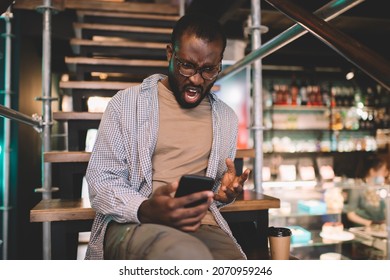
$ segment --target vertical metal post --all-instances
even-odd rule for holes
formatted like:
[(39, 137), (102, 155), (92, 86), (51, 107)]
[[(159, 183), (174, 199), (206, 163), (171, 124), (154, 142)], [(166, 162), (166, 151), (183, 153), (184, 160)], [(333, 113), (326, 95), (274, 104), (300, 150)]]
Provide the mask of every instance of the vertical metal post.
[(179, 15), (180, 17), (184, 15), (185, 13), (186, 0), (179, 0)]
[[(8, 234), (9, 208), (10, 210), (9, 201), (9, 189), (10, 167), (10, 154), (11, 126), (11, 122), (9, 118), (4, 118), (4, 142), (3, 149), (4, 153), (3, 162), (3, 204), (2, 208), (3, 214), (3, 232), (2, 236), (3, 242), (2, 244), (3, 258), (5, 261), (8, 257)], [(10, 6), (4, 15), (5, 23), (5, 33), (1, 35), (5, 38), (5, 65), (4, 78), (5, 82), (4, 95), (4, 106), (10, 108), (11, 108), (11, 41), (12, 37), (11, 28), (11, 20), (12, 16), (11, 9)]]
[[(38, 191), (42, 192), (42, 200), (49, 199), (52, 197), (51, 191), (52, 192), (51, 164), (44, 161), (43, 154), (51, 150), (51, 136), (52, 116), (51, 103), (53, 99), (51, 96), (51, 23), (53, 8), (51, 4), (51, 0), (44, 0), (43, 6), (37, 7), (37, 10), (43, 13), (42, 47), (42, 97), (36, 99), (42, 101), (43, 121), (43, 131), (42, 135), (43, 139), (42, 148), (42, 188), (37, 190)], [(43, 222), (43, 258), (47, 260), (51, 259), (51, 222)]]
[[(261, 59), (256, 59), (252, 65), (252, 83), (253, 105), (253, 125), (252, 127), (254, 139), (255, 156), (254, 161), (254, 185), (256, 192), (263, 193), (262, 181), (262, 177), (263, 155), (262, 151), (263, 137), (263, 119), (262, 96), (262, 69)], [(260, 0), (251, 0), (251, 24), (250, 28), (252, 29), (252, 50), (260, 49), (261, 43), (260, 4)]]

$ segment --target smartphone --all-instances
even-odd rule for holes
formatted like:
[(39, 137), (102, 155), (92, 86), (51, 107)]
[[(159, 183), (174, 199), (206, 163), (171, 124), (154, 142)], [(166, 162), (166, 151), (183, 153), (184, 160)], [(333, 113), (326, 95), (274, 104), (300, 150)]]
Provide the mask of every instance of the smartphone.
[[(197, 192), (208, 190), (212, 190), (213, 187), (215, 182), (214, 179), (206, 176), (202, 176), (190, 174), (187, 174), (182, 176), (179, 182), (179, 185), (175, 195), (175, 197), (180, 197), (191, 194)], [(206, 199), (203, 199), (196, 201), (186, 205), (187, 208), (196, 206), (201, 204), (207, 201)]]

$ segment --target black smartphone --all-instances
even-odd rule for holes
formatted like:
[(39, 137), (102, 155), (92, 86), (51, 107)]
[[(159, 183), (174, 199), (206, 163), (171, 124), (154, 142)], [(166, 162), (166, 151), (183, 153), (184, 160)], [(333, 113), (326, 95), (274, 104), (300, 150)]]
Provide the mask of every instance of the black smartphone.
[[(177, 190), (175, 194), (175, 197), (180, 197), (191, 194), (197, 192), (208, 190), (212, 190), (212, 189), (214, 185), (214, 179), (206, 176), (202, 176), (190, 174), (187, 174), (182, 176), (179, 182), (179, 185)], [(202, 199), (186, 205), (187, 208), (196, 206), (201, 204), (205, 202), (207, 200), (203, 199)]]

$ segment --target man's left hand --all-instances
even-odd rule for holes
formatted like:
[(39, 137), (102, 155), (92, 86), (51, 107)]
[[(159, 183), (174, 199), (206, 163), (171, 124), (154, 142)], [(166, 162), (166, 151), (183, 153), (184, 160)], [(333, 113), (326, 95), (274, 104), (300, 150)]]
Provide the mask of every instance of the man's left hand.
[(233, 160), (228, 158), (226, 160), (227, 170), (223, 177), (221, 181), (221, 185), (219, 189), (217, 194), (214, 195), (214, 200), (224, 203), (229, 203), (236, 199), (238, 195), (242, 194), (244, 183), (249, 178), (250, 169), (246, 169), (241, 176), (236, 176), (236, 172), (235, 167)]

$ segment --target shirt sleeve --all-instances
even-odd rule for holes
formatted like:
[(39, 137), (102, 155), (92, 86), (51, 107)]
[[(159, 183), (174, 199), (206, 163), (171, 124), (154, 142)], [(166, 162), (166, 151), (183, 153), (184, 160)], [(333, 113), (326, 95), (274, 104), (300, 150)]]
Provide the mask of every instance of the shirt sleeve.
[(117, 222), (132, 222), (139, 223), (137, 215), (140, 204), (147, 198), (139, 193), (140, 185), (133, 185), (129, 173), (128, 159), (126, 158), (126, 154), (122, 127), (121, 123), (120, 96), (114, 96), (109, 103), (103, 115), (99, 128), (96, 141), (90, 159), (86, 174), (89, 189), (91, 205), (98, 212), (110, 217)]

